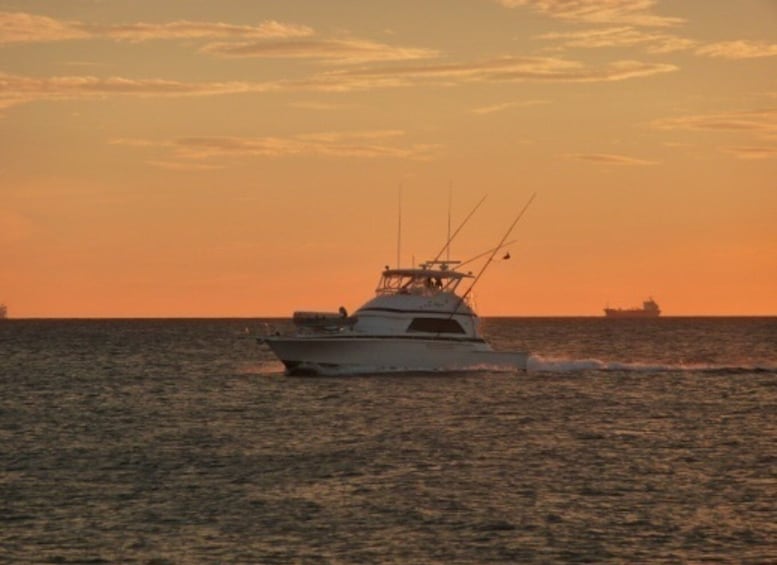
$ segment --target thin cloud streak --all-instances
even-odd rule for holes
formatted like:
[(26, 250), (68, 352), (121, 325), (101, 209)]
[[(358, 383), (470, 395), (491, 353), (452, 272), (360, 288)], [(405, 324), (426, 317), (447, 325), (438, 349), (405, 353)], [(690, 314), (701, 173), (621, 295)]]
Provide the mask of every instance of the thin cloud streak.
[(444, 84), (458, 84), (472, 82), (513, 82), (533, 80), (538, 81), (573, 82), (610, 82), (676, 71), (678, 67), (669, 64), (651, 63), (629, 60), (617, 61), (601, 66), (588, 66), (581, 62), (547, 57), (502, 57), (471, 63), (461, 63), (385, 68), (371, 68), (332, 72), (318, 77), (319, 85), (323, 86), (327, 79), (342, 85), (351, 84), (354, 88), (367, 86), (371, 83), (405, 85), (424, 80), (435, 80)]
[(601, 153), (593, 153), (589, 154), (574, 154), (568, 155), (569, 158), (591, 162), (605, 164), (610, 164), (628, 166), (647, 166), (660, 164), (658, 162), (640, 159), (622, 155)]
[(348, 92), (387, 88), (408, 87), (428, 83), (450, 86), (471, 83), (484, 82), (488, 83), (530, 81), (567, 82), (609, 82), (649, 76), (679, 70), (675, 65), (626, 61), (617, 61), (603, 66), (591, 67), (579, 62), (554, 58), (520, 57), (506, 57), (478, 62), (441, 65), (422, 65), (407, 67), (373, 67), (325, 72), (301, 80), (260, 82), (190, 82), (155, 79), (131, 79), (120, 77), (71, 76), (33, 77), (0, 73), (0, 109), (39, 100), (93, 99), (109, 96), (164, 97), (185, 96), (209, 96), (242, 93), (258, 93), (288, 91)]
[(767, 159), (777, 159), (777, 145), (773, 146), (729, 146), (721, 148), (725, 151), (736, 156), (737, 158), (750, 160)]
[(182, 20), (159, 24), (142, 22), (116, 25), (94, 24), (77, 21), (58, 20), (50, 17), (20, 12), (0, 12), (0, 44), (17, 43), (40, 43), (72, 40), (105, 39), (119, 41), (140, 42), (154, 40), (188, 39), (247, 38), (296, 38), (314, 35), (313, 29), (303, 25), (281, 23), (274, 20), (267, 20), (255, 26), (235, 25), (218, 22), (198, 22)]
[(121, 77), (102, 78), (90, 76), (30, 77), (0, 73), (0, 108), (6, 108), (19, 104), (41, 100), (91, 99), (114, 96), (161, 97), (186, 96), (205, 96), (252, 92), (266, 92), (279, 89), (279, 85), (274, 83), (224, 82), (207, 82), (197, 83), (156, 79), (129, 79)]
[(89, 34), (85, 30), (77, 28), (81, 22), (71, 22), (58, 20), (53, 18), (20, 12), (0, 12), (0, 44), (15, 43), (32, 43), (84, 39), (88, 38)]
[(334, 111), (345, 107), (345, 105), (314, 101), (302, 101), (290, 102), (289, 106), (296, 108), (315, 111)]
[(777, 43), (771, 43), (739, 40), (714, 43), (706, 45), (697, 49), (696, 53), (700, 55), (716, 58), (735, 60), (771, 57), (777, 56)]
[[(717, 132), (733, 134), (750, 134), (756, 143), (770, 142), (777, 134), (777, 109), (768, 109), (701, 115), (692, 115), (656, 120), (650, 124), (654, 129), (669, 130), (684, 130)], [(764, 145), (753, 145), (724, 146), (719, 149), (738, 158), (752, 160), (773, 158), (777, 157), (777, 146), (772, 144)]]
[(307, 39), (316, 34), (312, 27), (269, 20), (254, 26), (236, 25), (219, 22), (199, 22), (184, 20), (162, 23), (138, 23), (110, 25), (61, 20), (27, 13), (0, 12), (0, 44), (23, 43), (41, 43), (74, 40), (106, 39), (115, 41), (142, 42), (157, 40), (239, 40), (235, 41), (217, 41), (209, 43), (200, 49), (204, 53), (233, 58), (292, 58), (344, 63), (408, 60), (438, 57), (440, 52), (430, 49), (393, 46), (366, 40), (354, 39)]
[(726, 131), (735, 132), (740, 131), (761, 132), (765, 133), (777, 131), (777, 109), (758, 110), (700, 115), (693, 115), (662, 119), (653, 121), (650, 125), (656, 129), (671, 130), (683, 129), (690, 130)]
[(658, 54), (692, 50), (695, 55), (732, 60), (750, 59), (777, 56), (777, 44), (764, 42), (740, 40), (726, 41), (704, 44), (697, 40), (659, 32), (649, 32), (627, 26), (583, 30), (570, 32), (553, 32), (540, 35), (538, 39), (560, 42), (559, 49), (580, 48), (586, 49), (628, 47), (643, 45), (648, 53)]
[(656, 4), (656, 0), (496, 0), (506, 8), (528, 7), (538, 13), (554, 18), (574, 22), (604, 24), (624, 24), (648, 27), (666, 27), (679, 25), (686, 21), (681, 18), (662, 16), (652, 13)]
[(350, 64), (380, 61), (400, 61), (439, 57), (439, 52), (435, 50), (418, 48), (397, 47), (371, 41), (354, 39), (334, 40), (319, 39), (274, 42), (261, 41), (257, 42), (223, 43), (215, 43), (204, 46), (202, 52), (226, 57), (241, 58), (276, 58), (307, 59)]
[(387, 144), (384, 140), (404, 137), (406, 132), (395, 130), (374, 130), (376, 131), (324, 132), (302, 134), (286, 137), (246, 137), (212, 136), (189, 137), (162, 141), (135, 139), (114, 139), (111, 144), (138, 148), (159, 147), (171, 152), (173, 159), (167, 158), (151, 161), (154, 165), (172, 169), (187, 170), (186, 163), (218, 160), (226, 158), (250, 158), (254, 157), (273, 158), (291, 157), (304, 155), (309, 156), (363, 158), (396, 158), (416, 160), (433, 159), (441, 146), (429, 144), (413, 144), (406, 146)]
[(561, 40), (561, 48), (583, 48), (590, 49), (599, 48), (630, 47), (640, 45), (645, 45), (648, 52), (657, 54), (674, 52), (690, 49), (697, 45), (697, 41), (665, 33), (644, 31), (630, 26), (582, 30), (571, 32), (556, 32), (548, 33), (538, 36), (539, 39), (548, 40)]
[(146, 161), (151, 166), (167, 170), (179, 172), (205, 172), (225, 169), (224, 165), (206, 164), (195, 162), (182, 162), (158, 160)]
[(483, 115), (501, 112), (513, 108), (521, 108), (547, 104), (550, 102), (546, 100), (528, 100), (526, 101), (516, 101), (481, 107), (473, 109), (472, 112), (476, 114)]

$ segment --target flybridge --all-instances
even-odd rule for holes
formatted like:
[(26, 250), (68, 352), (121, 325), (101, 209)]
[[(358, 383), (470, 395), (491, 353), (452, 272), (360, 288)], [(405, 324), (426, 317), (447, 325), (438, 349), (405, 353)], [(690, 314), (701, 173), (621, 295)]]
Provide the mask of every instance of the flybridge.
[(465, 273), (449, 269), (449, 265), (461, 263), (457, 261), (442, 261), (432, 260), (422, 264), (417, 268), (400, 268), (394, 269), (386, 268), (382, 275), (376, 291), (377, 295), (408, 294), (430, 296), (442, 292), (454, 292), (463, 278), (472, 278), (471, 273)]

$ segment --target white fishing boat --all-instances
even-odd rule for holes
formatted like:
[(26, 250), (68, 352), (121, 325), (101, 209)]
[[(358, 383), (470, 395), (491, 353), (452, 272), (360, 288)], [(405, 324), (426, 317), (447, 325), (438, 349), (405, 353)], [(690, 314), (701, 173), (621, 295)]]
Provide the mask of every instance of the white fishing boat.
[(497, 352), (483, 339), (478, 330), (479, 319), (469, 301), (455, 292), (463, 280), (475, 277), (452, 269), (449, 262), (429, 262), (416, 268), (384, 270), (374, 297), (350, 316), (343, 310), (337, 313), (296, 312), (293, 319), (297, 331), (289, 335), (271, 335), (261, 338), (283, 363), (290, 374), (326, 374), (410, 371), (460, 371), (478, 369), (525, 370), (528, 353), (518, 352)]
[[(287, 335), (276, 333), (259, 338), (283, 363), (288, 374), (346, 374), (433, 371), (447, 372), (484, 369), (522, 371), (526, 369), (528, 353), (495, 351), (479, 334), (479, 319), (469, 299), (470, 292), (525, 210), (528, 203), (498, 246), (488, 251), (491, 255), (478, 275), (459, 270), (466, 262), (442, 260), (438, 257), (413, 268), (384, 268), (374, 297), (349, 316), (342, 306), (339, 312), (295, 312), (293, 319), (295, 331)], [(456, 292), (465, 279), (471, 283), (464, 293)]]

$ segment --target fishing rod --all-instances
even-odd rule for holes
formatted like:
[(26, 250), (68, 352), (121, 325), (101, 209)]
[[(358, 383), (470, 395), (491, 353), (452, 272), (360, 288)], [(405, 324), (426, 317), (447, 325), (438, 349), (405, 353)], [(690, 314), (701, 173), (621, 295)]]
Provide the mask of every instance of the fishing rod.
[(521, 211), (510, 226), (500, 242), (493, 250), (489, 258), (465, 293), (462, 294), (458, 303), (451, 313), (451, 317), (455, 314), (461, 304), (466, 298), (472, 290), (492, 261), (499, 249), (505, 245), (505, 242), (510, 235), (517, 224), (533, 201), (537, 193), (533, 193)]
[(457, 228), (452, 235), (450, 235), (447, 241), (443, 247), (440, 251), (435, 257), (432, 263), (434, 263), (438, 261), (440, 257), (450, 245), (459, 232), (474, 214), (481, 205), (485, 200), (487, 198), (487, 194), (485, 194), (473, 209), (461, 223)]
[(519, 240), (515, 239), (510, 241), (509, 241), (498, 247), (490, 249), (479, 254), (456, 265), (456, 269), (459, 270), (463, 266), (467, 264), (475, 261), (488, 254), (502, 249), (517, 242)]

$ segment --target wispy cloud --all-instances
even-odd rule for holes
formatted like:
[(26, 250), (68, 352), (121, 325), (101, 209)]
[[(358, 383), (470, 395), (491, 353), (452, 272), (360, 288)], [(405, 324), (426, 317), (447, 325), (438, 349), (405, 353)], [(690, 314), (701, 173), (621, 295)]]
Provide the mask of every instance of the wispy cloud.
[(654, 128), (668, 130), (678, 129), (741, 132), (761, 132), (765, 133), (777, 131), (777, 109), (756, 110), (713, 114), (684, 116), (655, 120), (651, 124)]
[(143, 41), (161, 39), (235, 38), (296, 38), (309, 36), (314, 34), (314, 29), (304, 25), (283, 23), (272, 20), (265, 21), (255, 26), (234, 25), (215, 22), (194, 22), (185, 20), (159, 24), (139, 23), (123, 25), (103, 26), (87, 25), (83, 27), (97, 36), (103, 36), (111, 39), (133, 41)]
[(228, 158), (240, 158), (253, 157), (276, 158), (304, 155), (308, 156), (366, 158), (397, 158), (419, 160), (432, 159), (440, 148), (435, 144), (404, 144), (389, 141), (405, 138), (405, 132), (396, 130), (376, 130), (372, 131), (327, 132), (302, 134), (285, 137), (247, 137), (213, 136), (189, 137), (166, 141), (127, 139), (115, 139), (110, 143), (138, 148), (159, 147), (170, 153), (170, 157), (151, 161), (154, 165), (190, 171), (189, 163), (210, 163)]
[(665, 130), (688, 130), (718, 132), (732, 134), (742, 134), (750, 136), (755, 144), (745, 145), (725, 146), (720, 149), (741, 159), (764, 159), (777, 157), (777, 147), (772, 141), (777, 135), (777, 109), (772, 108), (768, 109), (711, 114), (682, 116), (657, 120), (651, 123), (653, 128)]
[(246, 92), (265, 92), (277, 89), (279, 85), (272, 83), (222, 82), (203, 82), (199, 83), (154, 79), (130, 79), (119, 77), (104, 78), (88, 76), (32, 77), (0, 73), (0, 109), (37, 100), (91, 99), (118, 95), (146, 97), (197, 96), (228, 94)]
[(526, 6), (537, 12), (553, 18), (576, 22), (603, 24), (624, 24), (651, 27), (664, 27), (678, 25), (685, 21), (681, 18), (662, 16), (654, 13), (653, 9), (657, 2), (653, 0), (496, 0), (507, 8), (521, 7)]
[(38, 100), (94, 99), (110, 96), (161, 97), (190, 96), (209, 96), (241, 93), (284, 92), (346, 92), (386, 88), (407, 87), (422, 84), (454, 85), (482, 82), (489, 83), (531, 81), (566, 82), (605, 82), (618, 81), (676, 71), (675, 65), (633, 61), (616, 61), (602, 66), (590, 66), (580, 62), (555, 58), (527, 57), (503, 57), (470, 63), (424, 64), (409, 66), (377, 66), (334, 70), (313, 75), (305, 79), (261, 82), (222, 81), (189, 82), (158, 79), (132, 79), (120, 77), (72, 76), (37, 77), (0, 73), (0, 109)]
[(657, 54), (691, 50), (696, 55), (733, 60), (759, 58), (777, 56), (777, 43), (739, 40), (717, 42), (704, 44), (700, 41), (662, 32), (648, 31), (630, 26), (598, 28), (566, 32), (553, 32), (540, 35), (538, 39), (558, 41), (560, 49), (577, 48), (602, 48), (643, 46), (647, 52)]
[(596, 163), (629, 166), (645, 166), (658, 164), (658, 162), (631, 157), (617, 154), (595, 153), (588, 154), (572, 154), (567, 157), (574, 159)]
[(298, 101), (290, 102), (290, 107), (316, 111), (331, 111), (343, 108), (344, 105), (325, 102), (313, 101), (310, 100), (306, 101)]
[(647, 31), (630, 26), (622, 26), (581, 30), (572, 32), (559, 32), (547, 33), (539, 36), (540, 39), (549, 40), (560, 40), (560, 46), (564, 48), (594, 48), (627, 47), (644, 45), (647, 51), (653, 53), (665, 53), (689, 49), (697, 45), (696, 41), (661, 32)]
[(183, 20), (164, 23), (137, 23), (113, 25), (107, 24), (95, 24), (72, 20), (60, 20), (44, 16), (21, 12), (0, 12), (0, 43), (33, 43), (91, 39), (107, 39), (121, 41), (139, 42), (152, 40), (240, 38), (295, 38), (313, 35), (314, 31), (309, 26), (283, 23), (272, 20), (268, 20), (254, 26), (236, 25), (218, 22), (198, 22)]
[(207, 53), (228, 57), (281, 58), (307, 59), (350, 64), (381, 61), (402, 61), (437, 57), (440, 53), (435, 50), (419, 48), (399, 47), (371, 41), (355, 39), (302, 39), (304, 40), (284, 41), (220, 42), (207, 45), (202, 50)]
[(345, 63), (359, 63), (377, 61), (399, 61), (435, 57), (439, 54), (437, 50), (396, 46), (356, 38), (338, 39), (312, 39), (316, 32), (309, 26), (268, 20), (255, 25), (237, 25), (219, 22), (201, 22), (182, 20), (163, 23), (96, 24), (72, 20), (60, 20), (50, 17), (20, 12), (0, 12), (0, 44), (21, 43), (38, 43), (74, 40), (102, 39), (115, 41), (142, 42), (157, 40), (203, 40), (209, 42), (200, 49), (204, 52), (225, 57), (293, 58)]
[(483, 115), (499, 112), (513, 108), (519, 108), (547, 104), (550, 102), (546, 100), (526, 100), (524, 101), (515, 101), (498, 104), (476, 108), (472, 110), (473, 113)]
[(19, 12), (0, 12), (0, 44), (7, 43), (24, 43), (58, 41), (89, 38), (89, 33), (78, 27), (79, 22), (62, 21), (49, 17)]
[(391, 85), (398, 86), (412, 84), (423, 81), (433, 81), (448, 85), (472, 82), (509, 82), (532, 81), (569, 82), (607, 82), (654, 75), (679, 70), (673, 65), (628, 60), (612, 62), (601, 66), (590, 66), (580, 62), (556, 58), (540, 57), (502, 57), (469, 63), (431, 64), (413, 66), (355, 69), (335, 71), (317, 76), (315, 82), (324, 89), (328, 81), (341, 87), (364, 88), (373, 85)]
[(728, 146), (721, 148), (725, 151), (732, 154), (741, 159), (777, 159), (777, 145), (765, 145), (761, 146)]
[(225, 165), (215, 164), (208, 164), (190, 161), (177, 161), (151, 160), (146, 162), (151, 166), (167, 170), (183, 172), (204, 172), (223, 169)]
[(696, 50), (696, 54), (712, 57), (736, 60), (777, 56), (777, 43), (758, 42), (754, 41), (737, 40), (713, 43), (702, 46)]

